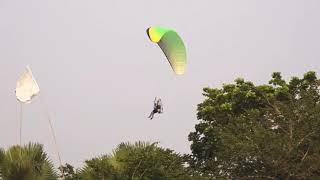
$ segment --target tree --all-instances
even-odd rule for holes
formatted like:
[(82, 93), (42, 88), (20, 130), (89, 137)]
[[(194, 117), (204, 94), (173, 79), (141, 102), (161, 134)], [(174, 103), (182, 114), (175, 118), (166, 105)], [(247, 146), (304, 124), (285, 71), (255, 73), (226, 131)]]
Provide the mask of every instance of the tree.
[(112, 179), (118, 179), (117, 177), (118, 175), (114, 168), (111, 164), (109, 157), (107, 155), (96, 158), (94, 158), (90, 160), (86, 160), (85, 163), (85, 167), (81, 169), (79, 173), (80, 179), (87, 180), (92, 180), (99, 179), (103, 180)]
[(189, 133), (189, 139), (192, 143), (191, 147), (192, 153), (190, 165), (201, 173), (209, 175), (213, 177), (256, 179), (308, 179), (320, 177), (320, 99), (319, 88), (320, 82), (314, 72), (307, 72), (303, 78), (293, 77), (288, 83), (283, 79), (280, 73), (273, 73), (272, 78), (268, 85), (262, 85), (256, 86), (251, 82), (240, 79), (236, 79), (234, 84), (224, 84), (222, 89), (203, 88), (203, 94), (206, 98), (203, 102), (198, 105), (197, 117), (200, 121), (195, 127), (195, 132)]
[(86, 161), (86, 165), (80, 172), (81, 178), (89, 180), (92, 179), (166, 179), (170, 178), (179, 179), (186, 179), (186, 173), (184, 166), (183, 167), (185, 161), (183, 157), (169, 149), (164, 149), (157, 146), (157, 142), (152, 144), (142, 142), (138, 142), (134, 144), (126, 143), (121, 143), (114, 151), (112, 155), (106, 155)]
[(42, 145), (38, 144), (29, 143), (29, 144), (22, 147), (20, 146), (13, 146), (6, 150), (0, 149), (0, 179), (7, 180), (53, 180), (58, 179), (52, 162), (48, 159), (47, 155), (43, 150)]
[(78, 173), (74, 168), (73, 166), (67, 163), (68, 164), (64, 164), (66, 165), (64, 166), (59, 167), (60, 174), (59, 176), (60, 178), (64, 178), (64, 180), (80, 180), (80, 177)]

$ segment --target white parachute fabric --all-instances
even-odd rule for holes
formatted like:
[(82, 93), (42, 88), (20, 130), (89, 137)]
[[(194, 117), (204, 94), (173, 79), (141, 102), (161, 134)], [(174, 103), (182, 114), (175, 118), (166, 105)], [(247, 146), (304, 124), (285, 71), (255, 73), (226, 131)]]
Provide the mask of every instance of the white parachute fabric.
[(17, 99), (21, 102), (26, 103), (30, 103), (33, 97), (34, 97), (39, 94), (40, 90), (38, 85), (34, 77), (33, 76), (31, 69), (28, 67), (26, 68), (26, 72), (24, 72), (18, 80), (16, 84), (16, 89), (15, 91)]

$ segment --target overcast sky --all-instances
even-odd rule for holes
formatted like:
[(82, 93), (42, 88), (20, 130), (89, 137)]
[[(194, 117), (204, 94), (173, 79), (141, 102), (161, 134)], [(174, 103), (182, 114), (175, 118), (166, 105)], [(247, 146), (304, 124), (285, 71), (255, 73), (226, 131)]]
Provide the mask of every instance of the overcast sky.
[[(307, 71), (312, 70), (319, 73), (320, 61), (320, 1), (316, 0), (303, 1), (299, 0), (170, 0), (153, 1), (147, 0), (27, 0), (0, 0), (0, 140), (0, 147), (6, 148), (19, 142), (19, 104), (15, 98), (14, 91), (16, 81), (24, 70), (25, 66), (29, 64), (39, 84), (42, 97), (50, 111), (63, 161), (79, 167), (84, 160), (105, 153), (110, 153), (117, 144), (124, 141), (159, 141), (162, 146), (170, 148), (182, 153), (190, 153), (190, 146), (187, 136), (197, 122), (196, 115), (196, 106), (203, 100), (202, 87), (221, 87), (222, 83), (232, 82), (236, 77), (242, 77), (258, 84), (265, 83), (269, 80), (272, 72), (281, 71), (285, 77), (300, 76)], [(160, 48), (149, 40), (146, 34), (146, 28), (153, 25), (175, 28), (185, 42), (188, 54), (188, 67), (185, 75), (176, 78)], [(54, 153), (54, 146), (41, 100), (37, 97), (33, 103), (23, 106), (23, 142), (33, 141), (43, 143), (51, 158), (57, 163), (57, 157)], [(154, 96), (162, 97), (164, 105), (164, 114), (157, 116), (151, 122), (147, 117), (152, 109)]]

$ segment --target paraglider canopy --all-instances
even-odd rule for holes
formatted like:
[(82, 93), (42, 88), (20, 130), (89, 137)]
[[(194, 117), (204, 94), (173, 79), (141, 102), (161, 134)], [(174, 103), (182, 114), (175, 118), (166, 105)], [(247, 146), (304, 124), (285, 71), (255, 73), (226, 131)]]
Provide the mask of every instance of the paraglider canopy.
[(26, 71), (21, 75), (16, 84), (16, 89), (15, 91), (16, 97), (20, 102), (25, 103), (30, 103), (33, 97), (39, 94), (40, 90), (38, 85), (35, 79), (29, 66), (27, 66), (26, 69)]
[(172, 29), (165, 28), (161, 27), (151, 27), (147, 29), (147, 32), (148, 36), (151, 41), (157, 43), (162, 50), (166, 56), (175, 74), (180, 75), (184, 74), (185, 72), (187, 60), (186, 55), (186, 49), (182, 39), (181, 38), (177, 33), (177, 32)]

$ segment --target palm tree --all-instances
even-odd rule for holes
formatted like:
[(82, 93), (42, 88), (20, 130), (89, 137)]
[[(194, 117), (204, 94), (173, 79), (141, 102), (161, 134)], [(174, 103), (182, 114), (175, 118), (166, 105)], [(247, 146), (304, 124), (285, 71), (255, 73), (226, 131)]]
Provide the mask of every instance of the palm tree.
[(11, 147), (7, 150), (0, 149), (0, 179), (5, 180), (57, 180), (57, 175), (54, 169), (53, 163), (48, 159), (47, 155), (44, 151), (42, 145), (33, 143), (29, 143), (29, 144), (22, 147), (17, 145)]
[(119, 179), (117, 180), (128, 179), (134, 180), (141, 179), (187, 179), (186, 174), (185, 168), (183, 166), (184, 160), (181, 155), (175, 153), (171, 150), (162, 148), (157, 146), (157, 143), (148, 143), (139, 141), (133, 144), (129, 143), (122, 143), (118, 145), (111, 155), (106, 155), (86, 161), (85, 167), (80, 170), (80, 175), (81, 179), (89, 180), (104, 179)]

